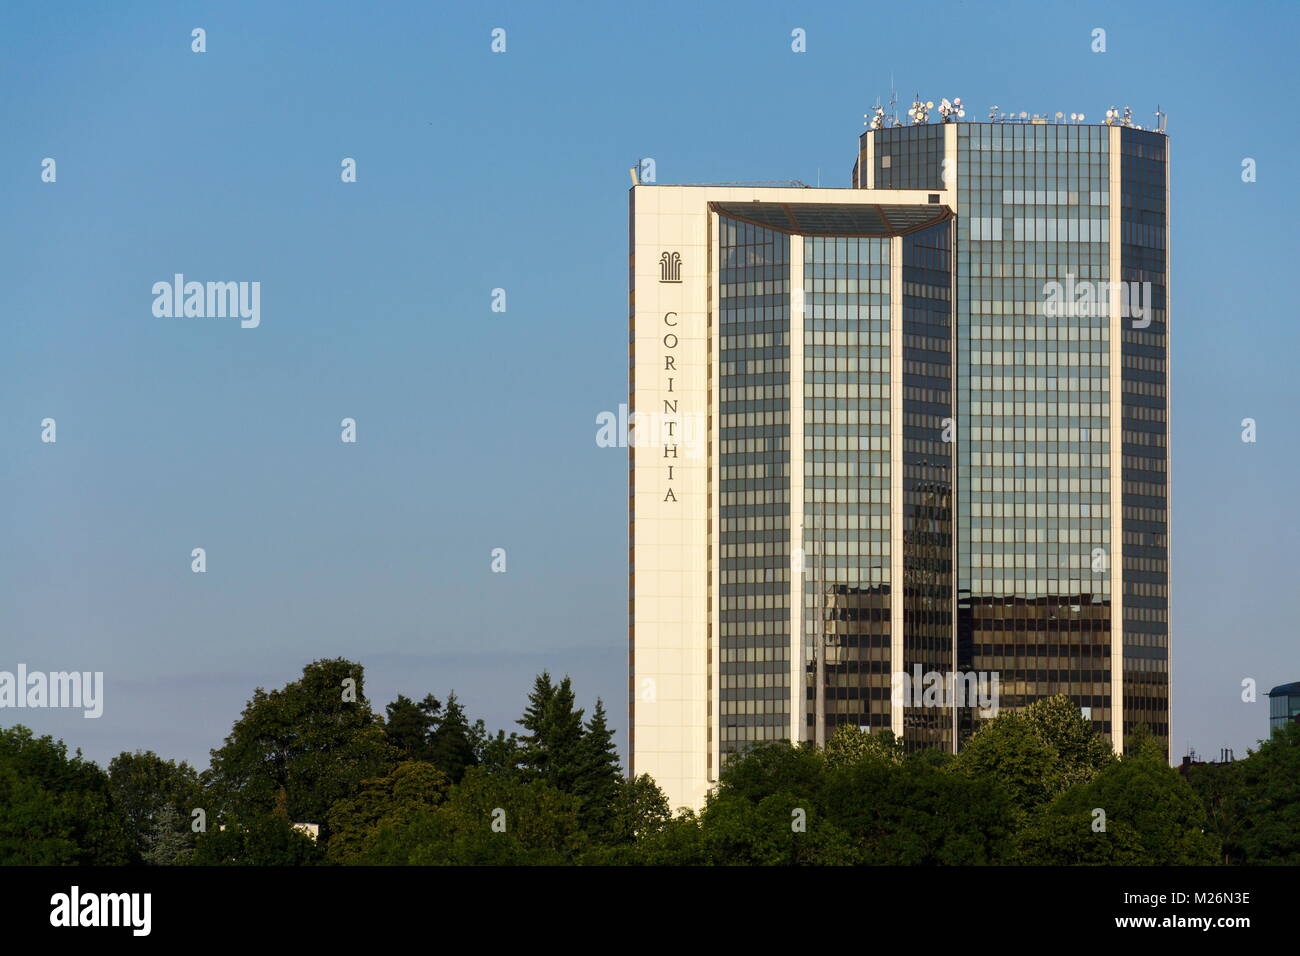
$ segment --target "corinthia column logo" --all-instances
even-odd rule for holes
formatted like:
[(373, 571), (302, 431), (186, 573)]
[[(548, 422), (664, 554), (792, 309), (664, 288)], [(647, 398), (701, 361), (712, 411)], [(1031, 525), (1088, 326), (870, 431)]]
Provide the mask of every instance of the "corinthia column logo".
[(665, 251), (661, 255), (660, 261), (661, 283), (681, 283), (681, 258), (678, 252), (669, 252)]

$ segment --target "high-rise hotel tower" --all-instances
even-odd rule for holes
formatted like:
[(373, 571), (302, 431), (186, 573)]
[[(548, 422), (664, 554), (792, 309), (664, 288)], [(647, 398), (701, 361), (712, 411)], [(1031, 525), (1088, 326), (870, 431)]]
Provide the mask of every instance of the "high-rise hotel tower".
[(910, 747), (958, 748), (988, 712), (954, 696), (921, 697), (918, 677), (941, 674), (948, 689), (997, 676), (998, 706), (1013, 709), (1053, 694), (1066, 693), (1117, 747), (1138, 723), (1168, 741), (1170, 686), (1168, 539), (1168, 140), (1161, 131), (1036, 120), (883, 126), (862, 134), (850, 189), (635, 185), (630, 193), (629, 681), (632, 771), (652, 774), (676, 806), (700, 806), (728, 755), (762, 740), (826, 740), (840, 724), (894, 732)]

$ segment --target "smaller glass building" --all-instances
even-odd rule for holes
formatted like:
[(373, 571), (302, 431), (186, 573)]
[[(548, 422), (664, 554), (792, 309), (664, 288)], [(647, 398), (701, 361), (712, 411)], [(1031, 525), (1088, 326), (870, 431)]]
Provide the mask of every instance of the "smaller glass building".
[(1300, 718), (1300, 681), (1274, 687), (1268, 694), (1270, 705), (1270, 734), (1282, 728), (1288, 723)]

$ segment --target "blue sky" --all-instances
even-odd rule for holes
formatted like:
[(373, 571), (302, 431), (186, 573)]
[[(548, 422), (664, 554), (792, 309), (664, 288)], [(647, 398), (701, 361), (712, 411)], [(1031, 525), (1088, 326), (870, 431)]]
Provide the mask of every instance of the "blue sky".
[[(1245, 748), (1267, 732), (1267, 688), (1300, 677), (1295, 618), (1298, 442), (1294, 276), (1297, 125), (1284, 103), (1296, 87), (1294, 5), (1112, 4), (895, 5), (714, 3), (446, 5), (442, 4), (6, 4), (0, 11), (0, 323), (0, 669), (104, 670), (108, 687), (103, 718), (49, 710), (0, 714), (63, 737), (98, 761), (137, 747), (205, 765), (256, 686), (282, 686), (314, 658), (342, 655), (365, 663), (372, 701), (455, 690), (491, 726), (513, 726), (535, 672), (572, 673), (583, 705), (602, 695), (626, 744), (626, 453), (595, 446), (595, 415), (626, 400), (626, 171), (640, 156), (654, 157), (660, 183), (791, 179), (847, 186), (863, 115), (895, 78), (901, 99), (961, 96), (971, 110), (1085, 111), (1130, 104), (1142, 124), (1160, 104), (1173, 142), (1174, 754)], [(155, 318), (151, 285), (180, 272), (192, 279), (261, 281), (261, 325)], [(357, 444), (338, 441), (343, 417), (358, 420)], [(1241, 702), (1241, 679), (1259, 682), (1261, 702)], [(340, 183), (342, 158), (357, 159), (358, 182)], [(207, 549), (208, 572), (190, 573), (192, 548)], [(57, 444), (39, 441), (43, 418), (58, 420)], [(1258, 420), (1258, 442), (1240, 441), (1242, 417)], [(507, 574), (490, 573), (494, 547), (507, 549)], [(807, 30), (807, 53), (790, 52), (791, 29)], [(192, 28), (207, 30), (207, 53), (190, 52)], [(42, 158), (57, 160), (57, 183), (40, 182)], [(489, 52), (494, 27), (506, 29), (507, 53)], [(1241, 182), (1242, 158), (1257, 160), (1258, 182)], [(491, 289), (507, 289), (507, 312), (491, 312)], [(1090, 52), (1093, 28), (1107, 30), (1107, 52)]]

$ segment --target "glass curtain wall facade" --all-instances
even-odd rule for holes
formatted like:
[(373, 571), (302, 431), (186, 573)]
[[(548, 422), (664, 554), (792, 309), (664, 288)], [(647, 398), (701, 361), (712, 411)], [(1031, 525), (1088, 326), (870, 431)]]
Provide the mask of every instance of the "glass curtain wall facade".
[(790, 566), (790, 236), (750, 223), (719, 217), (718, 301), (719, 389), (718, 456), (721, 530), (719, 612), (716, 639), (719, 656), (719, 744), (723, 757), (758, 741), (787, 739), (790, 735)]
[[(956, 595), (955, 641), (957, 669), (1000, 674), (1001, 707), (1014, 708), (1063, 692), (1083, 708), (1100, 732), (1114, 737), (1144, 723), (1167, 744), (1169, 698), (1167, 220), (1167, 137), (1133, 128), (1041, 123), (959, 123), (896, 127), (865, 133), (859, 160), (871, 154), (874, 179), (858, 185), (878, 189), (941, 188), (943, 156), (955, 157), (954, 337), (955, 483), (948, 482)], [(1046, 305), (1056, 283), (1067, 300), (1084, 287), (1096, 289), (1096, 302), (1051, 312)], [(939, 616), (927, 647), (927, 668), (944, 657)], [(977, 714), (964, 708), (958, 716), (958, 743), (977, 728)], [(1115, 727), (1112, 701), (1122, 682), (1123, 727)], [(939, 727), (927, 723), (927, 740), (941, 743)], [(943, 354), (930, 353), (927, 365), (942, 366)], [(1123, 621), (1113, 620), (1112, 609), (1123, 605)], [(1123, 554), (1118, 574), (1111, 564), (1116, 552)], [(1111, 541), (1112, 529), (1121, 527), (1122, 542)], [(1118, 300), (1108, 290), (1122, 281)], [(1112, 317), (1115, 300), (1126, 310)], [(1147, 311), (1130, 315), (1134, 302)]]
[(806, 237), (803, 244), (804, 330), (803, 366), (804, 444), (804, 499), (802, 506), (806, 558), (804, 612), (807, 739), (818, 739), (817, 713), (823, 714), (824, 740), (842, 723), (877, 730), (890, 728), (891, 625), (890, 458), (890, 238), (867, 237)]
[(884, 128), (874, 133), (876, 145), (874, 166), (876, 188), (889, 189), (941, 189), (943, 184), (942, 165), (945, 148), (945, 132), (942, 125), (927, 124), (917, 126)]
[(1149, 313), (1124, 323), (1122, 335), (1122, 442), (1124, 706), (1126, 724), (1146, 723), (1157, 737), (1168, 738), (1169, 677), (1168, 486), (1167, 462), (1168, 398), (1166, 391), (1167, 362), (1166, 137), (1153, 132), (1122, 129), (1121, 234), (1121, 277), (1130, 289), (1150, 289)]
[(1015, 709), (1056, 693), (1066, 693), (1090, 712), (1101, 733), (1111, 731), (1110, 532), (1109, 316), (1086, 314), (1047, 319), (1041, 312), (1047, 282), (1102, 282), (1109, 279), (1109, 130), (1105, 127), (958, 123), (958, 237), (957, 298), (959, 638), (964, 666), (1001, 675), (1001, 706)]
[[(952, 714), (948, 709), (904, 707), (901, 721), (891, 705), (892, 675), (903, 669), (945, 673), (953, 669), (952, 484), (952, 219), (900, 236), (801, 236), (802, 311), (791, 308), (790, 234), (722, 214), (718, 220), (720, 586), (718, 615), (720, 751), (724, 758), (757, 741), (789, 738), (791, 708), (802, 703), (804, 739), (825, 740), (842, 724), (883, 732), (902, 724), (906, 747), (952, 746)], [(790, 597), (802, 593), (802, 688), (790, 688), (790, 655), (801, 643), (791, 634)], [(791, 448), (791, 388), (801, 389), (803, 449)], [(892, 461), (901, 461), (901, 528), (891, 527)], [(791, 501), (791, 468), (800, 455), (802, 502)], [(894, 607), (902, 599), (901, 657), (895, 659)], [(802, 351), (791, 354), (791, 321), (802, 324)], [(895, 311), (901, 315), (901, 343), (890, 341)], [(803, 554), (791, 556), (791, 530), (797, 530)], [(902, 422), (892, 422), (891, 404), (901, 401)], [(902, 356), (899, 368), (892, 367), (891, 346)], [(902, 434), (902, 448), (891, 447), (894, 433)], [(890, 287), (895, 273), (903, 278), (900, 289)], [(896, 566), (902, 566), (902, 581), (891, 580)]]
[(1300, 681), (1273, 688), (1268, 694), (1270, 710), (1269, 721), (1270, 735), (1285, 728), (1288, 724), (1300, 719)]
[[(946, 674), (954, 669), (953, 593), (952, 402), (952, 222), (903, 236), (902, 301), (903, 477), (903, 671)], [(904, 710), (903, 739), (906, 748), (936, 747), (952, 750), (953, 710), (946, 705), (934, 707), (909, 707)]]

